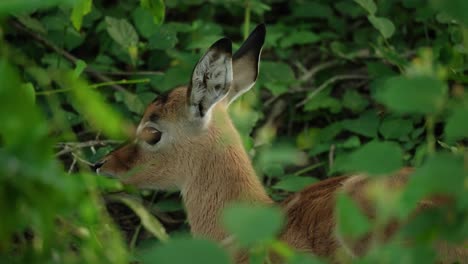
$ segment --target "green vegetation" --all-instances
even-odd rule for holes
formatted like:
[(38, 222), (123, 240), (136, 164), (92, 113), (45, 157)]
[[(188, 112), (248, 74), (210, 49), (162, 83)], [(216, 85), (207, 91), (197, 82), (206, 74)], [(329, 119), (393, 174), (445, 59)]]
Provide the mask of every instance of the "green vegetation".
[[(153, 263), (228, 263), (228, 253), (210, 241), (190, 239), (178, 194), (138, 191), (90, 173), (88, 166), (110, 151), (130, 134), (131, 124), (137, 122), (146, 104), (162, 93), (188, 81), (193, 67), (203, 51), (223, 35), (232, 38), (236, 49), (256, 24), (266, 22), (268, 31), (257, 85), (232, 106), (231, 113), (258, 172), (271, 196), (278, 201), (319, 179), (362, 170), (376, 176), (392, 172), (403, 166), (413, 166), (417, 168), (405, 190), (397, 197), (381, 191), (375, 195), (378, 219), (372, 222), (362, 215), (355, 203), (343, 194), (338, 199), (339, 232), (357, 238), (373, 227), (380, 227), (393, 217), (403, 219), (409, 214), (420, 198), (435, 194), (446, 194), (453, 198), (453, 205), (420, 214), (388, 244), (376, 244), (366, 257), (354, 259), (351, 263), (434, 263), (435, 255), (430, 246), (434, 240), (442, 238), (460, 245), (468, 238), (468, 71), (468, 1), (464, 0), (293, 0), (209, 0), (155, 0), (127, 1), (97, 0), (17, 0), (0, 2), (0, 259), (8, 263)], [(247, 207), (238, 204), (227, 211), (224, 218), (227, 228), (251, 251), (251, 263), (264, 263), (268, 249), (285, 257), (289, 263), (322, 263), (318, 259), (298, 254), (274, 238), (281, 228), (282, 216), (276, 209)], [(409, 236), (416, 242), (404, 248), (398, 242)], [(124, 189), (133, 197), (113, 193)]]

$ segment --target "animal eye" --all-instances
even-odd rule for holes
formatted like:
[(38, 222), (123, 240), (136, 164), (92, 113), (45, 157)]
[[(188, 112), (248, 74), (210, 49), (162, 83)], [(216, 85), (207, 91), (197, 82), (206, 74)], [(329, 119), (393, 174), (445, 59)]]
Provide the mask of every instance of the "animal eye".
[(140, 138), (150, 145), (154, 145), (160, 141), (162, 133), (158, 130), (152, 127), (145, 127), (142, 131)]

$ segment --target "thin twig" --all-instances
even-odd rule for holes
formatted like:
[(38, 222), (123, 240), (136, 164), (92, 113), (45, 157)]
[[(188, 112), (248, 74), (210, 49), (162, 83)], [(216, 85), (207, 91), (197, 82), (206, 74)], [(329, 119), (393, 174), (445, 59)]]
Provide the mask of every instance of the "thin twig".
[(302, 107), (305, 104), (316, 96), (322, 91), (326, 88), (333, 83), (341, 80), (358, 79), (368, 79), (368, 76), (362, 75), (338, 75), (329, 79), (324, 82), (303, 100), (300, 102), (296, 104), (296, 108)]
[[(71, 62), (76, 65), (79, 59), (70, 53), (63, 49), (59, 47), (41, 35), (37, 33), (30, 30), (18, 21), (12, 21), (11, 23), (13, 27), (31, 36), (34, 40), (38, 42), (57, 53)], [(107, 76), (106, 76), (95, 70), (95, 69), (88, 65), (86, 70), (89, 74), (95, 78), (104, 82), (110, 82), (113, 80)], [(110, 86), (117, 90), (121, 91), (125, 91), (125, 88), (117, 84), (114, 84)]]
[[(317, 65), (308, 70), (305, 70), (304, 66), (300, 63), (296, 63), (296, 65), (300, 70), (304, 72), (298, 79), (299, 83), (302, 84), (308, 81), (314, 77), (317, 73), (321, 71), (339, 64), (341, 62), (337, 60), (333, 60), (331, 61), (325, 62)], [(293, 87), (288, 90), (286, 94), (291, 94), (292, 93), (305, 92), (306, 90), (301, 88), (300, 85), (299, 86)], [(265, 102), (265, 107), (269, 106), (282, 96), (285, 95), (285, 94), (283, 94), (272, 97)]]
[(101, 146), (103, 146), (113, 144), (119, 144), (123, 141), (113, 140), (90, 140), (92, 141), (82, 142), (62, 142), (57, 144), (57, 147), (62, 148), (64, 148), (55, 155), (59, 156), (73, 152), (75, 150), (88, 147)]
[(89, 161), (82, 158), (76, 154), (72, 152), (71, 151), (72, 156), (79, 161), (89, 166), (93, 166), (94, 164), (90, 162)]

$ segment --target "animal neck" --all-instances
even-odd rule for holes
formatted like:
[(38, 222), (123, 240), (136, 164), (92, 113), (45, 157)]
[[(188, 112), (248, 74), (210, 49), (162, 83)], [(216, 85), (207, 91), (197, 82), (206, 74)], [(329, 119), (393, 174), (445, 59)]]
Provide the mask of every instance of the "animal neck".
[(229, 120), (228, 124), (223, 124), (224, 128), (210, 128), (210, 142), (213, 147), (209, 148), (200, 156), (199, 165), (193, 171), (191, 177), (187, 177), (186, 183), (182, 189), (182, 194), (188, 216), (188, 220), (191, 227), (191, 231), (194, 236), (209, 238), (220, 242), (227, 237), (222, 227), (221, 219), (223, 208), (230, 203), (236, 201), (243, 201), (251, 203), (255, 203), (268, 204), (273, 203), (266, 193), (261, 183), (256, 175), (249, 158), (243, 147), (239, 135)]

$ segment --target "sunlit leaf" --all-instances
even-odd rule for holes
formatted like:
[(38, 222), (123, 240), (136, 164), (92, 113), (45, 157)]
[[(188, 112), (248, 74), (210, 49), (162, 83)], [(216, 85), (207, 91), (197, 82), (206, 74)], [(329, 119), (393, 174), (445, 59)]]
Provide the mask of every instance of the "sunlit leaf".
[(76, 30), (80, 30), (82, 25), (83, 17), (89, 13), (91, 12), (92, 6), (92, 0), (76, 0), (76, 2), (72, 10), (71, 16), (70, 18), (72, 22), (72, 23)]
[(395, 27), (393, 23), (388, 19), (386, 18), (373, 16), (369, 16), (368, 18), (372, 25), (377, 29), (378, 29), (384, 38), (389, 38), (393, 35), (395, 31)]
[(133, 199), (129, 197), (123, 196), (112, 196), (112, 198), (121, 202), (122, 202), (132, 209), (139, 217), (142, 225), (150, 232), (156, 237), (160, 240), (164, 242), (168, 241), (169, 237), (166, 232), (162, 224), (152, 215), (148, 212), (142, 204)]
[(153, 20), (155, 24), (160, 24), (164, 21), (165, 13), (165, 5), (163, 0), (140, 0), (141, 6), (146, 9), (150, 11), (153, 17)]

